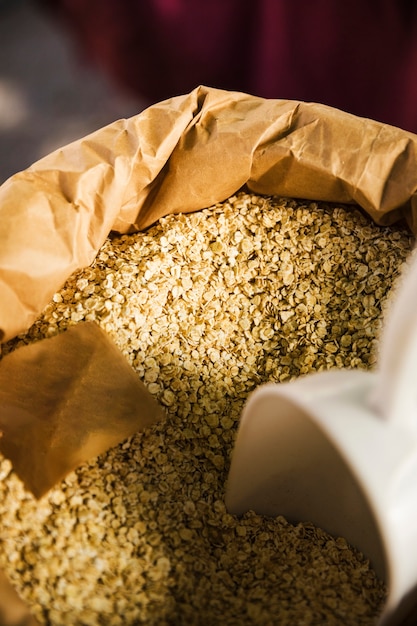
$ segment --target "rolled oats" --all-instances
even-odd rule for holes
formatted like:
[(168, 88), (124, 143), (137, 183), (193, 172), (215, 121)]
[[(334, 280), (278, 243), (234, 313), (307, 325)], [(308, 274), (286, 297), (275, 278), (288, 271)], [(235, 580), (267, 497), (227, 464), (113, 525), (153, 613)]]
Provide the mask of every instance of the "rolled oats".
[(3, 346), (3, 354), (41, 338), (51, 336), (84, 319), (96, 321), (112, 338), (149, 389), (167, 409), (168, 418), (79, 468), (39, 502), (25, 492), (6, 459), (0, 462), (0, 564), (42, 624), (58, 626), (140, 624), (167, 626), (322, 625), (372, 625), (384, 602), (386, 591), (364, 556), (340, 538), (334, 538), (304, 519), (294, 526), (281, 517), (270, 519), (250, 512), (238, 519), (229, 514), (224, 507), (224, 490), (239, 417), (248, 394), (262, 382), (290, 380), (302, 374), (334, 367), (371, 368), (375, 363), (382, 312), (395, 280), (412, 249), (413, 239), (404, 227), (379, 228), (354, 207), (342, 207), (241, 193), (223, 203), (192, 215), (168, 216), (144, 233), (108, 237), (92, 266), (70, 278), (28, 332)]

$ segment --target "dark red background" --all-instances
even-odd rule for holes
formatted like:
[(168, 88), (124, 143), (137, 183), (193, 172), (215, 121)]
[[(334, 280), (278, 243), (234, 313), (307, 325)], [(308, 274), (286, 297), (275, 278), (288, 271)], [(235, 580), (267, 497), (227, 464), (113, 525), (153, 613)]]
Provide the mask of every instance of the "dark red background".
[(188, 92), (199, 84), (240, 91), (271, 98), (298, 99), (328, 104), (358, 115), (369, 117), (417, 132), (417, 2), (410, 0), (224, 0), (39, 0), (65, 22), (87, 57), (99, 65), (124, 89), (152, 102)]

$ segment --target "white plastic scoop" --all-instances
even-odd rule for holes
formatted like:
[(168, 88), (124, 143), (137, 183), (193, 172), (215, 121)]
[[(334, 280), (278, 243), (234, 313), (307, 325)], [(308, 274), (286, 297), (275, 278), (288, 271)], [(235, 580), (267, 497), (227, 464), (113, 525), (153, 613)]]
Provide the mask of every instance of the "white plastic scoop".
[(310, 521), (334, 535), (344, 537), (367, 556), (378, 574), (388, 582), (389, 596), (380, 625), (417, 624), (417, 620), (404, 622), (405, 617), (417, 604), (417, 594), (411, 593), (417, 585), (417, 256), (407, 270), (382, 336), (378, 371), (336, 370), (312, 374), (288, 383), (262, 385), (252, 393), (243, 411), (232, 458), (226, 493), (226, 505), (230, 512), (238, 515), (250, 510), (266, 515), (282, 515), (291, 521)]

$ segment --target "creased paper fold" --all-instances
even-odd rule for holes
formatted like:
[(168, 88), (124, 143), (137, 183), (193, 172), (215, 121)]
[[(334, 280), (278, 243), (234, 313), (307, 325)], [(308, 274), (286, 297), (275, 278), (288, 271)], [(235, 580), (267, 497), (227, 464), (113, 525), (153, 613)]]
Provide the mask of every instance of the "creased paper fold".
[(225, 199), (245, 185), (252, 192), (347, 203), (358, 203), (378, 224), (389, 224), (404, 217), (413, 231), (417, 233), (417, 136), (403, 130), (348, 114), (324, 105), (283, 100), (268, 100), (241, 93), (218, 90), (201, 86), (187, 94), (154, 105), (132, 118), (115, 122), (43, 158), (28, 169), (13, 176), (0, 187), (0, 335), (3, 342), (29, 327), (56, 291), (74, 271), (90, 264), (110, 231), (126, 232), (145, 228), (166, 214), (195, 211)]

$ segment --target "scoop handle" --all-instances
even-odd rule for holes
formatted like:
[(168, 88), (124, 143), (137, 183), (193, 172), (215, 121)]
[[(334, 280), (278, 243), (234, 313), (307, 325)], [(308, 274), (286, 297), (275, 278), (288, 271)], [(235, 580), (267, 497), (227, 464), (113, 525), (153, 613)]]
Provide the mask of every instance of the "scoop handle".
[(417, 437), (417, 254), (412, 253), (411, 262), (404, 270), (396, 297), (387, 316), (381, 338), (379, 358), (379, 373), (378, 382), (372, 400), (374, 405), (383, 417), (406, 429)]

